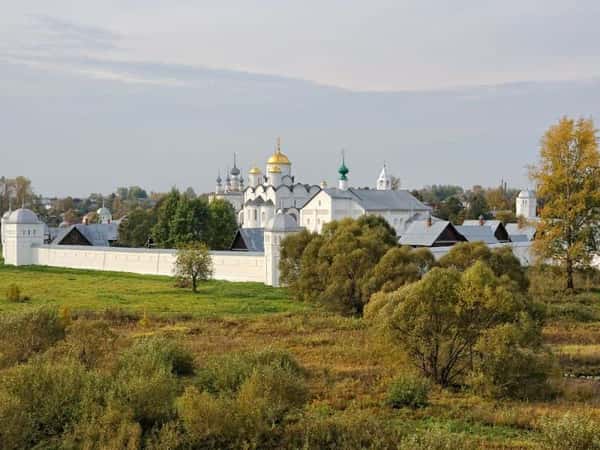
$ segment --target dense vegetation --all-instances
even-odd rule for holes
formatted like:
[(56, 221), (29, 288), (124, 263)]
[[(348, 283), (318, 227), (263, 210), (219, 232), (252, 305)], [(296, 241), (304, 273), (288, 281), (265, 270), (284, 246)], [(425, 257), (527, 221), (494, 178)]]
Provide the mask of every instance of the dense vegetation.
[[(367, 303), (367, 314), (378, 302), (395, 303), (391, 324), (381, 320), (376, 327), (359, 318), (341, 316), (286, 299), (285, 291), (247, 284), (209, 282), (201, 284), (198, 295), (175, 287), (170, 278), (56, 269), (1, 267), (0, 290), (5, 291), (17, 281), (20, 301), (3, 300), (0, 330), (0, 440), (4, 448), (319, 448), (565, 448), (596, 448), (600, 392), (595, 379), (580, 378), (600, 375), (600, 295), (598, 273), (578, 273), (579, 284), (590, 289), (578, 294), (562, 294), (561, 273), (552, 268), (531, 269), (528, 274), (503, 256), (480, 247), (461, 246), (418, 280), (375, 295), (381, 299)], [(427, 381), (415, 364), (408, 339), (380, 332), (401, 320), (397, 299), (414, 299), (438, 277), (451, 280), (457, 288), (446, 300), (463, 299), (482, 280), (486, 280), (478, 317), (486, 319), (485, 307), (499, 304), (504, 312), (497, 325), (479, 334), (471, 352), (462, 355), (458, 363), (474, 369), (465, 377), (455, 378), (448, 388)], [(524, 305), (527, 316), (513, 313)], [(217, 303), (210, 297), (222, 292)], [(124, 308), (114, 308), (127, 298)]]

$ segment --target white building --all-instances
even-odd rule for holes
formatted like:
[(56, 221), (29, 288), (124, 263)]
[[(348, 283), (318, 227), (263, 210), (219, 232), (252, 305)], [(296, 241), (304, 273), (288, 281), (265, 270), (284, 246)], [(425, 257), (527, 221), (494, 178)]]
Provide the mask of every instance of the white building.
[(429, 215), (431, 209), (422, 203), (406, 190), (391, 190), (391, 178), (387, 173), (385, 165), (376, 183), (377, 189), (360, 189), (348, 187), (348, 178), (349, 170), (343, 161), (338, 171), (339, 179), (338, 188), (324, 188), (308, 201), (300, 211), (300, 225), (310, 231), (320, 233), (324, 225), (329, 222), (346, 218), (357, 218), (366, 214), (382, 216), (395, 230), (400, 237), (410, 224), (416, 220), (422, 220)]
[(243, 204), (240, 216), (240, 222), (244, 228), (264, 228), (271, 218), (275, 217), (275, 212), (280, 210), (284, 213), (290, 215), (298, 223), (300, 211), (309, 200), (321, 190), (321, 186), (301, 183), (297, 181), (292, 171), (292, 164), (288, 157), (281, 151), (280, 143), (278, 139), (276, 151), (267, 161), (264, 174), (259, 167), (253, 167), (248, 173), (248, 185), (243, 192)]
[(243, 207), (243, 202), (244, 196), (243, 192), (244, 188), (244, 180), (241, 174), (241, 170), (237, 166), (237, 157), (234, 153), (234, 162), (231, 170), (227, 170), (224, 182), (219, 172), (216, 182), (216, 188), (214, 193), (210, 196), (209, 201), (217, 199), (225, 200), (232, 204), (235, 211), (239, 214)]
[(521, 191), (518, 196), (516, 200), (516, 216), (521, 217), (527, 220), (537, 220), (537, 201), (535, 192), (531, 190), (527, 189)]
[(2, 256), (7, 264), (22, 265), (30, 265), (34, 263), (32, 251), (31, 250), (33, 246), (42, 245), (44, 241), (45, 224), (39, 220), (36, 214), (29, 209), (21, 208), (4, 215), (1, 220), (2, 238)]

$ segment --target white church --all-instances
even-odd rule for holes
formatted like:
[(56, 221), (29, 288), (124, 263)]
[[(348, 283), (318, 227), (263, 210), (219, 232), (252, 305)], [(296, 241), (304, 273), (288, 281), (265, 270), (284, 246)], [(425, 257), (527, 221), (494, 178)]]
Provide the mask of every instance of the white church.
[(246, 187), (234, 156), (234, 167), (227, 174), (224, 185), (220, 174), (217, 180), (216, 190), (210, 198), (227, 200), (232, 204), (238, 215), (238, 222), (243, 229), (262, 229), (275, 215), (276, 211), (281, 211), (293, 218), (297, 225), (313, 232), (320, 232), (325, 223), (349, 217), (356, 218), (366, 214), (383, 216), (400, 235), (413, 220), (425, 220), (431, 209), (405, 190), (392, 190), (392, 179), (385, 164), (378, 178), (374, 189), (358, 189), (349, 187), (348, 180), (349, 170), (343, 160), (338, 172), (339, 176), (338, 186), (330, 188), (324, 183), (318, 184), (309, 184), (298, 181), (292, 171), (292, 162), (282, 151), (279, 139), (275, 152), (268, 158), (264, 172), (258, 167), (251, 168), (248, 173), (248, 183)]

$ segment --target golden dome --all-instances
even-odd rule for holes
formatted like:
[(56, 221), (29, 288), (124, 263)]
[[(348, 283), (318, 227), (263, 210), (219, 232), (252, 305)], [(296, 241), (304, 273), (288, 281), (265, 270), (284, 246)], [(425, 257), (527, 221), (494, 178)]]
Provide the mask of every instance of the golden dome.
[(277, 144), (277, 148), (275, 153), (271, 156), (267, 162), (267, 164), (291, 165), (291, 163), (287, 156), (281, 152), (280, 144), (280, 140), (278, 137)]
[(261, 168), (256, 167), (252, 167), (254, 168), (250, 169), (249, 174), (254, 175), (260, 175), (262, 173), (260, 169)]
[(280, 173), (282, 172), (279, 166), (275, 165), (273, 166), (271, 166), (268, 170), (269, 173)]

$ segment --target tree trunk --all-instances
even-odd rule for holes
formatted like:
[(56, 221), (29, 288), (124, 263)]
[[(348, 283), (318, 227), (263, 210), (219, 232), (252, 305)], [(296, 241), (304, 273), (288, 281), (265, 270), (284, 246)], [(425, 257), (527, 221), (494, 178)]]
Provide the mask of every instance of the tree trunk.
[(192, 277), (192, 289), (193, 293), (196, 293), (197, 291), (197, 281), (196, 277)]
[(572, 291), (574, 288), (573, 266), (573, 264), (571, 258), (567, 257), (566, 264), (567, 284), (567, 290)]

